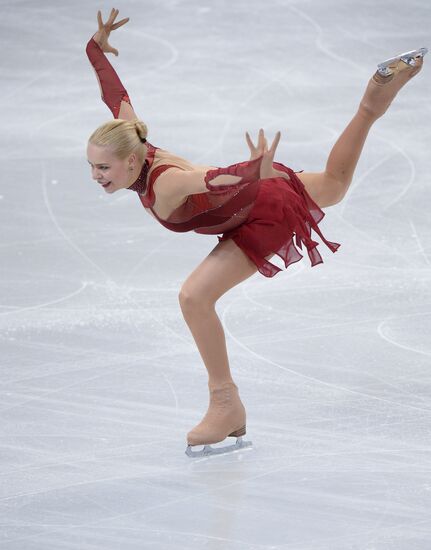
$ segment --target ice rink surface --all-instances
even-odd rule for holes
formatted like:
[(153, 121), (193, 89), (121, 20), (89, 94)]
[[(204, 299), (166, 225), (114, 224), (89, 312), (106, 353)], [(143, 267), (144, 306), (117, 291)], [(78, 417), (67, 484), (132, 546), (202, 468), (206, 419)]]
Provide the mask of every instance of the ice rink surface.
[(148, 125), (150, 142), (199, 164), (224, 166), (250, 158), (244, 134), (264, 128), (271, 142), (277, 130), (283, 132), (275, 159), (297, 170), (321, 171), (336, 139), (352, 117), (376, 64), (400, 52), (431, 45), (431, 7), (428, 0), (399, 1), (163, 0), (105, 2), (1, 1), (1, 229), (0, 547), (5, 550), (224, 550), (428, 550), (431, 546), (431, 160), (431, 55), (426, 56), (423, 71), (405, 86), (388, 111), (371, 130), (349, 192), (342, 202), (328, 209), (320, 227), (328, 239), (342, 244), (336, 255), (320, 244), (324, 263), (311, 268), (307, 257), (270, 279), (258, 273), (223, 296), (215, 306), (225, 329), (232, 372), (247, 410), (247, 438), (253, 441), (252, 451), (192, 461), (184, 454), (186, 433), (204, 416), (208, 401), (206, 371), (180, 309), (177, 296), (182, 283), (218, 242), (216, 236), (169, 232), (146, 213), (133, 191), (105, 194), (92, 179), (85, 155), (90, 132), (113, 116), (103, 102), (84, 47), (97, 29), (96, 13), (116, 7), (130, 21), (109, 39), (121, 54), (109, 58), (129, 92), (135, 110)]

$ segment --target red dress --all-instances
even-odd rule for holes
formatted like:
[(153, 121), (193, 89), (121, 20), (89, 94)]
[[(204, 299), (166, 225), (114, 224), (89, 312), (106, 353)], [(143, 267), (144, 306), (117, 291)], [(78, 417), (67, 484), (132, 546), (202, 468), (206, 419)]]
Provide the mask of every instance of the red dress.
[[(148, 154), (139, 177), (129, 189), (137, 192), (144, 207), (149, 208), (157, 220), (167, 229), (177, 232), (193, 231), (203, 234), (223, 234), (218, 238), (219, 242), (231, 238), (256, 265), (260, 273), (270, 278), (282, 270), (265, 258), (274, 252), (284, 261), (286, 269), (291, 263), (299, 261), (303, 256), (294, 245), (301, 249), (305, 245), (312, 266), (324, 262), (316, 247), (320, 244), (311, 238), (311, 228), (317, 233), (333, 253), (341, 244), (328, 241), (321, 232), (318, 226), (325, 214), (311, 198), (306, 191), (303, 184), (294, 171), (280, 163), (274, 163), (274, 168), (289, 175), (289, 181), (282, 177), (259, 179), (261, 158), (227, 167), (208, 171), (205, 180), (208, 191), (188, 196), (184, 204), (173, 211), (167, 220), (161, 219), (154, 211), (155, 197), (153, 187), (158, 176), (173, 165), (164, 164), (154, 169), (148, 178), (148, 173), (152, 165), (157, 148), (147, 142)], [(221, 174), (239, 175), (243, 177), (239, 183), (228, 185), (211, 185), (210, 181)]]
[[(315, 231), (330, 250), (334, 253), (341, 244), (326, 240), (317, 225), (326, 215), (307, 193), (303, 184), (294, 171), (280, 163), (273, 162), (274, 169), (285, 172), (289, 177), (289, 181), (282, 177), (259, 179), (261, 158), (207, 171), (205, 181), (208, 191), (188, 196), (185, 202), (172, 213), (167, 220), (160, 219), (153, 209), (155, 198), (153, 187), (158, 176), (173, 165), (164, 164), (156, 167), (147, 178), (157, 149), (147, 141), (148, 153), (140, 174), (130, 189), (137, 192), (143, 205), (151, 210), (156, 219), (167, 229), (178, 232), (194, 231), (203, 234), (219, 235), (219, 242), (231, 238), (254, 263), (264, 276), (272, 277), (282, 270), (265, 258), (276, 253), (284, 262), (286, 268), (291, 264), (300, 260), (303, 256), (296, 247), (302, 250), (304, 243), (312, 266), (324, 262), (317, 248), (319, 243), (311, 239), (311, 230)], [(117, 119), (122, 101), (131, 103), (126, 90), (111, 65), (94, 39), (90, 39), (85, 50), (94, 68), (102, 90), (102, 98)], [(234, 184), (222, 185), (210, 184), (211, 180), (222, 174), (241, 176), (241, 180)]]

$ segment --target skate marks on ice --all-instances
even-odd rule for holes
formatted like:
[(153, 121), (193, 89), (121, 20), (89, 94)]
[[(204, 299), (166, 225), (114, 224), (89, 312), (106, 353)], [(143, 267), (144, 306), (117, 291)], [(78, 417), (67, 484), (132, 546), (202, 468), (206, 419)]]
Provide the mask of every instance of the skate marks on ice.
[[(328, 382), (315, 376), (311, 376), (287, 366), (264, 355), (255, 351), (248, 345), (238, 338), (229, 328), (229, 321), (227, 314), (234, 304), (239, 298), (238, 298), (227, 305), (221, 318), (225, 331), (226, 335), (240, 347), (249, 355), (259, 360), (260, 363), (272, 366), (286, 373), (291, 374), (300, 379), (306, 380), (317, 387), (325, 387), (337, 390), (343, 393), (351, 394), (353, 396), (363, 397), (369, 400), (397, 406), (407, 410), (431, 413), (431, 409), (397, 401), (350, 388), (336, 383)], [(246, 289), (247, 284), (241, 286), (244, 297), (247, 296)], [(345, 326), (345, 322), (343, 324), (339, 326)], [(338, 326), (338, 322), (335, 326)]]
[(418, 252), (422, 257), (427, 265), (427, 266), (431, 267), (431, 261), (429, 257), (427, 255), (421, 239), (418, 234), (416, 227), (414, 223), (411, 219), (409, 219), (410, 227), (412, 232), (411, 235), (417, 242), (417, 248), (416, 252)]

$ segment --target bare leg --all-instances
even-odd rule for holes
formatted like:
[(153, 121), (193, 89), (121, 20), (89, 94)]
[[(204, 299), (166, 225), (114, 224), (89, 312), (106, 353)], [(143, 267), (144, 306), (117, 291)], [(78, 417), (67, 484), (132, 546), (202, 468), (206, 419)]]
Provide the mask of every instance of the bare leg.
[(182, 308), (184, 318), (192, 334), (203, 361), (207, 369), (209, 384), (213, 386), (219, 386), (226, 382), (233, 382), (232, 376), (230, 370), (227, 352), (225, 335), (222, 325), (213, 305), (201, 304), (196, 304), (196, 307), (186, 306), (183, 298), (183, 304)]
[(320, 173), (302, 173), (298, 175), (313, 200), (321, 207), (330, 206), (339, 202), (346, 194), (350, 185), (368, 133), (374, 122), (384, 114), (400, 89), (416, 74), (420, 71), (424, 58), (416, 59), (416, 66), (412, 67), (408, 66), (397, 74), (384, 78), (376, 73), (369, 81), (366, 90), (355, 115), (338, 139), (332, 149), (328, 158), (325, 171)]
[(348, 125), (342, 133), (333, 147), (328, 158), (325, 170), (326, 174), (331, 175), (331, 180), (334, 184), (336, 188), (336, 195), (339, 201), (346, 194), (351, 182), (367, 136), (372, 125), (377, 119), (371, 116), (360, 107)]
[(257, 270), (255, 265), (237, 246), (231, 239), (218, 244), (202, 263), (195, 269), (184, 283), (179, 296), (179, 300), (184, 318), (194, 338), (200, 354), (208, 372), (209, 385), (214, 386), (233, 381), (230, 370), (223, 327), (215, 310), (215, 302), (228, 290), (254, 274)]
[(179, 299), (184, 318), (194, 338), (199, 351), (207, 369), (210, 400), (208, 409), (202, 420), (187, 435), (187, 441), (189, 445), (209, 444), (221, 441), (228, 436), (238, 437), (246, 433), (246, 412), (239, 396), (238, 389), (232, 378), (227, 353), (224, 331), (215, 309), (215, 303), (225, 292), (254, 274), (257, 270), (256, 266), (232, 240), (228, 239), (219, 243), (201, 264), (195, 269), (182, 286)]

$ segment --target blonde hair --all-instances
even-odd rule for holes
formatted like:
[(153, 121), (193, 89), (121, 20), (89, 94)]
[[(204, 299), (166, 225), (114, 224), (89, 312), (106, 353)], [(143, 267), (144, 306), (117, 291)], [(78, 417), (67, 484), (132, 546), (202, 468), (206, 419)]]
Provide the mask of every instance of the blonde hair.
[(139, 161), (143, 162), (145, 158), (145, 148), (143, 144), (146, 139), (148, 132), (146, 124), (139, 120), (131, 120), (115, 119), (104, 124), (99, 127), (93, 132), (88, 141), (93, 145), (110, 148), (113, 154), (122, 160), (126, 159), (131, 153), (136, 153)]

